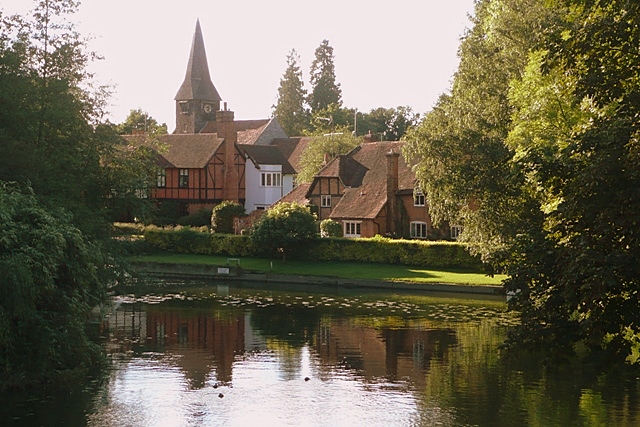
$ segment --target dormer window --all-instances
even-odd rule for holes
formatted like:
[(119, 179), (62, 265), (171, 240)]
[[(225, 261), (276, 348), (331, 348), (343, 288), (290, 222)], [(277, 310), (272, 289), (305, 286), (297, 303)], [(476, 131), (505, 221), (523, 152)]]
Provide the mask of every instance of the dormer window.
[(425, 197), (421, 189), (417, 187), (414, 191), (413, 195), (414, 201), (414, 206), (418, 207), (422, 207), (425, 206)]

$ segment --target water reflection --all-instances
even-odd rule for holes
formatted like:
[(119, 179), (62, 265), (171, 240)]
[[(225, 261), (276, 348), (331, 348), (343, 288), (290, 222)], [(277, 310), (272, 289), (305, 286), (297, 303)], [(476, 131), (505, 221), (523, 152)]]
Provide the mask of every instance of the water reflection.
[[(17, 425), (87, 425), (97, 426), (278, 425), (491, 426), (559, 426), (640, 425), (637, 380), (620, 377), (596, 377), (584, 372), (547, 373), (525, 361), (512, 366), (501, 361), (497, 350), (504, 337), (505, 327), (515, 321), (501, 300), (383, 294), (319, 288), (255, 289), (239, 285), (192, 287), (184, 283), (163, 283), (161, 287), (115, 298), (113, 309), (103, 324), (106, 347), (113, 365), (105, 383), (89, 385), (79, 397), (56, 396), (45, 415), (36, 406), (22, 401), (23, 413), (0, 408), (0, 415)], [(69, 416), (55, 409), (69, 405)], [(84, 423), (78, 423), (78, 413), (84, 414)]]

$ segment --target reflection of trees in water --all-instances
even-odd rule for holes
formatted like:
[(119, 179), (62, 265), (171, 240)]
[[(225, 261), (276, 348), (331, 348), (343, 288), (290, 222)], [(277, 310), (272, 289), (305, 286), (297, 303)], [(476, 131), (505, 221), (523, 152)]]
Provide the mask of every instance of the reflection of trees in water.
[(313, 309), (303, 306), (296, 306), (279, 304), (266, 307), (254, 308), (251, 313), (251, 324), (252, 328), (257, 329), (264, 337), (274, 338), (295, 347), (300, 347), (311, 341), (314, 334), (321, 315), (319, 309)]
[[(368, 384), (384, 381), (400, 382), (415, 391), (420, 415), (436, 414), (438, 419), (451, 419), (450, 425), (470, 424), (499, 426), (524, 425), (637, 425), (638, 416), (632, 409), (640, 406), (638, 384), (623, 377), (593, 375), (587, 370), (571, 369), (551, 373), (535, 367), (536, 360), (522, 360), (517, 363), (502, 361), (498, 348), (503, 341), (505, 320), (498, 309), (462, 304), (420, 305), (420, 314), (398, 314), (399, 305), (390, 303), (379, 312), (379, 300), (363, 301), (358, 305), (350, 300), (351, 307), (345, 307), (339, 297), (331, 301), (331, 306), (320, 305), (317, 301), (329, 301), (316, 296), (314, 308), (310, 298), (300, 299), (294, 294), (286, 297), (270, 295), (241, 297), (234, 295), (196, 301), (167, 301), (152, 305), (141, 305), (118, 317), (120, 331), (127, 337), (129, 347), (137, 351), (165, 351), (170, 364), (180, 367), (192, 388), (202, 387), (209, 381), (232, 382), (234, 365), (240, 354), (266, 355), (271, 362), (275, 358), (281, 380), (299, 379), (306, 368), (320, 380), (331, 380), (342, 373)], [(431, 425), (426, 418), (421, 421), (423, 425)]]

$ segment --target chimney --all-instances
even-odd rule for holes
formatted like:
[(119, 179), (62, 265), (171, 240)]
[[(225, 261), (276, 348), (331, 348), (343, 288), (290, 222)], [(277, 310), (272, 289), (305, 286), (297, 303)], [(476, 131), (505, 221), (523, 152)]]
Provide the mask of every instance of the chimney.
[(368, 143), (377, 142), (378, 140), (377, 135), (372, 133), (372, 132), (373, 131), (369, 130), (368, 134), (364, 135), (364, 143)]
[(387, 234), (393, 234), (396, 232), (396, 220), (398, 216), (398, 206), (397, 193), (399, 184), (398, 167), (400, 154), (391, 150), (386, 155), (387, 160), (386, 175), (386, 181), (387, 189), (386, 187), (387, 205)]
[(329, 163), (330, 159), (329, 153), (327, 152), (324, 153), (323, 164), (321, 165), (325, 166)]
[(224, 166), (223, 199), (240, 203), (240, 179), (239, 168), (244, 167), (235, 163), (239, 162), (238, 155), (236, 148), (237, 140), (237, 131), (235, 127), (234, 112), (227, 109), (227, 104), (225, 101), (223, 110), (216, 111), (216, 128), (218, 137), (224, 139)]

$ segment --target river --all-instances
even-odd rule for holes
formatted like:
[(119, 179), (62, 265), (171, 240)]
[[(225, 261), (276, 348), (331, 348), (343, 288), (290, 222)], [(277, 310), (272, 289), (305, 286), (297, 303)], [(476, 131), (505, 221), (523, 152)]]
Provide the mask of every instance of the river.
[(280, 287), (270, 283), (259, 289), (255, 284), (158, 281), (152, 284), (130, 286), (114, 300), (100, 326), (109, 362), (108, 373), (68, 393), (41, 395), (32, 391), (1, 396), (0, 425), (41, 426), (439, 426), (640, 426), (640, 400), (638, 379), (612, 375), (598, 375), (578, 369), (544, 370), (535, 361), (503, 361), (499, 349), (508, 327), (518, 321), (501, 298), (399, 293), (304, 286)]

